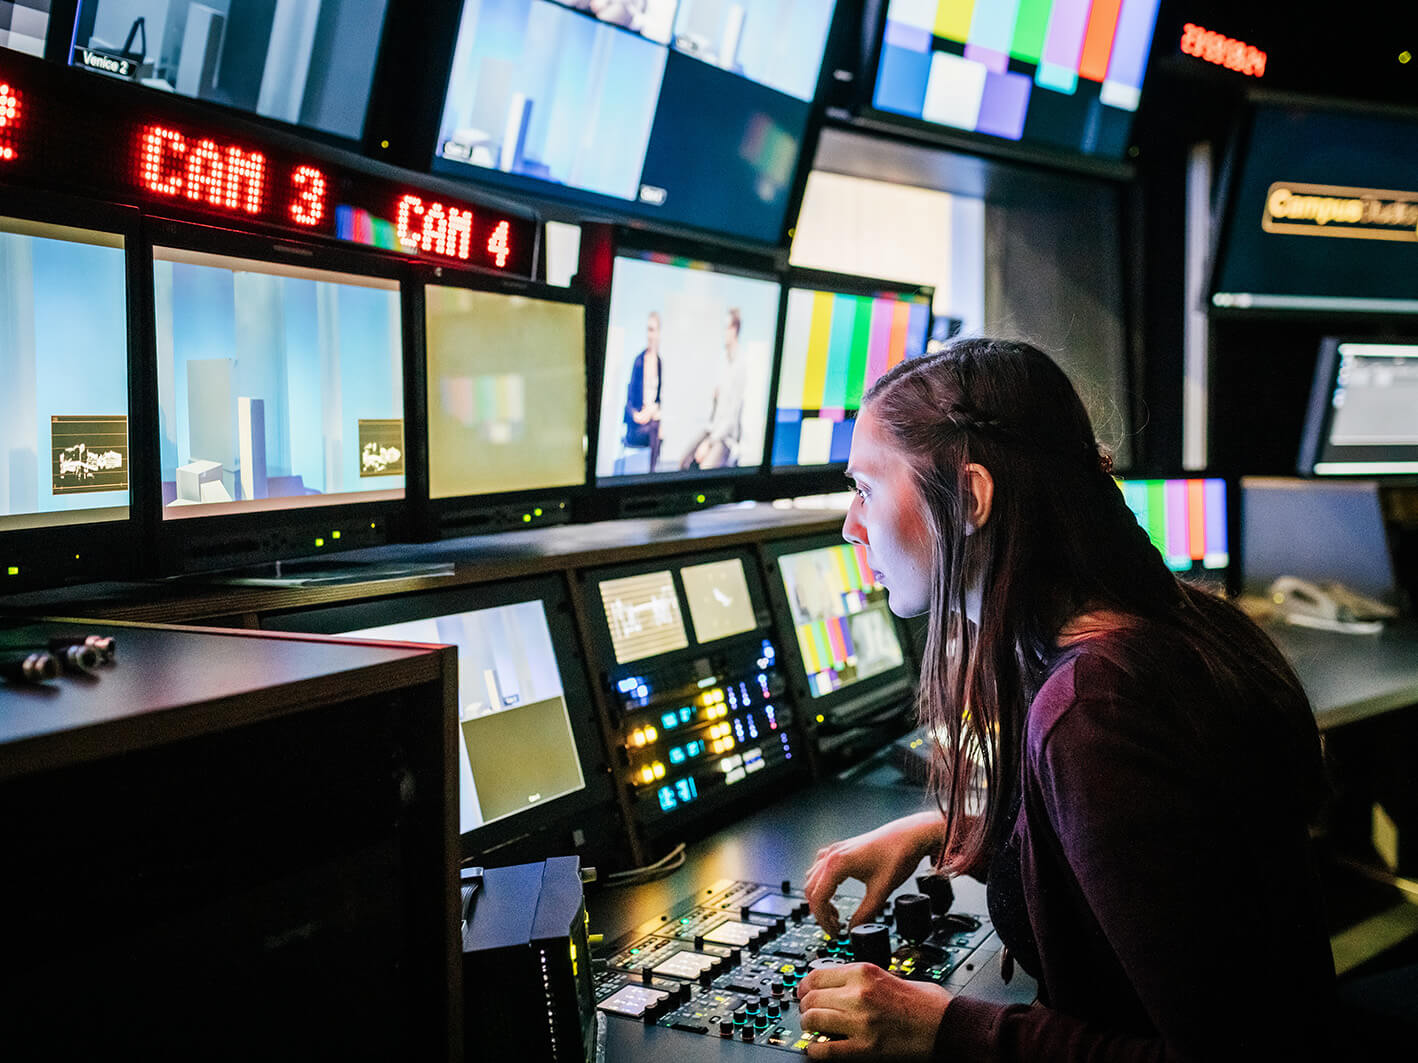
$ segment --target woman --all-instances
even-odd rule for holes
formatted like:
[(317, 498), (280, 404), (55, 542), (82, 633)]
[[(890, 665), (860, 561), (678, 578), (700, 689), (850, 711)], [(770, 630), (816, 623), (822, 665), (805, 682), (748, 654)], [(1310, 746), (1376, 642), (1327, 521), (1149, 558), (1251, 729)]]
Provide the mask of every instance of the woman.
[(928, 853), (947, 872), (986, 875), (990, 914), (1011, 958), (1039, 980), (1039, 1006), (995, 1006), (857, 964), (810, 973), (798, 989), (804, 1027), (839, 1037), (809, 1048), (812, 1058), (877, 1057), (962, 1061), (1302, 1059), (1324, 1055), (1334, 973), (1306, 827), (1324, 793), (1319, 739), (1307, 698), (1273, 643), (1232, 605), (1175, 579), (1125, 504), (1080, 400), (1057, 364), (1026, 344), (973, 339), (893, 368), (870, 389), (857, 420), (848, 471), (857, 488), (843, 536), (863, 546), (896, 614), (930, 616), (918, 700), (921, 719), (943, 736), (933, 786), (943, 812), (915, 815), (821, 850), (805, 882), (812, 910), (825, 928), (839, 929), (830, 896), (849, 877), (867, 885), (853, 922), (868, 920)]

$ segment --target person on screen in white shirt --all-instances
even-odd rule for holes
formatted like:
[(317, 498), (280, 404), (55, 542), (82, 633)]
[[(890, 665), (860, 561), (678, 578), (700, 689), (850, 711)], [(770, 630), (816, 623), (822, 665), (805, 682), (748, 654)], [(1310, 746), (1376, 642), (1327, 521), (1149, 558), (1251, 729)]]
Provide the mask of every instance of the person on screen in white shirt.
[(739, 444), (742, 432), (742, 417), (747, 381), (746, 367), (738, 349), (742, 317), (738, 308), (730, 308), (727, 313), (725, 329), (725, 358), (713, 396), (713, 404), (708, 424), (685, 453), (679, 468), (715, 469), (737, 463)]

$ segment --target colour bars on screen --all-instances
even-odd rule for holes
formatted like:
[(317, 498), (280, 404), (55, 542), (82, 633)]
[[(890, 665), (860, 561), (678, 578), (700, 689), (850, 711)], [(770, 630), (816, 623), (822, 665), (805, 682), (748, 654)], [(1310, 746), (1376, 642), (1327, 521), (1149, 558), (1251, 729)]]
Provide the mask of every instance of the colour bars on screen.
[(855, 420), (864, 393), (882, 374), (903, 360), (921, 355), (925, 348), (930, 317), (930, 297), (892, 294), (856, 295), (804, 288), (789, 290), (777, 403), (772, 465), (777, 468), (847, 462)]
[(1169, 568), (1178, 573), (1225, 569), (1229, 560), (1225, 480), (1218, 478), (1196, 479), (1149, 479), (1125, 480), (1120, 483), (1127, 504), (1162, 555)]
[(873, 102), (875, 108), (928, 122), (1017, 141), (1025, 141), (1107, 157), (1121, 157), (1137, 109), (1160, 0), (892, 0), (888, 5)]

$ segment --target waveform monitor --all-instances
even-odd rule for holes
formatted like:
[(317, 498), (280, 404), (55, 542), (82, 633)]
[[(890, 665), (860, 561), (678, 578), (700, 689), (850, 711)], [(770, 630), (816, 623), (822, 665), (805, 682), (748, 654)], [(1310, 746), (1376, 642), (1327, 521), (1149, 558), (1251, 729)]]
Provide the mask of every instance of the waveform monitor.
[(385, 641), (449, 644), (458, 647), (459, 690), (457, 720), (460, 825), (466, 856), (484, 852), (522, 834), (540, 834), (544, 845), (565, 847), (573, 829), (590, 836), (608, 829), (591, 825), (594, 818), (610, 819), (612, 796), (588, 692), (581, 677), (574, 633), (558, 584), (548, 580), (410, 596), (278, 616), (263, 624), (268, 628), (334, 634)]
[(771, 463), (777, 469), (847, 462), (855, 421), (864, 393), (883, 373), (902, 361), (924, 353), (930, 330), (932, 290), (928, 288), (889, 290), (875, 282), (825, 275), (811, 282), (804, 278), (787, 289)]
[(586, 604), (602, 669), (599, 677), (610, 708), (609, 728), (619, 748), (620, 769), (641, 838), (652, 839), (772, 783), (784, 781), (804, 766), (798, 750), (792, 700), (787, 693), (760, 578), (751, 556), (738, 550), (676, 559), (666, 563), (594, 571), (585, 574)]
[(1126, 478), (1119, 483), (1126, 502), (1171, 570), (1180, 574), (1224, 584), (1230, 562), (1230, 529), (1226, 480), (1218, 477)]
[(424, 286), (428, 463), (428, 492), (442, 528), (469, 527), (477, 517), (488, 518), (488, 496), (535, 498), (537, 504), (521, 507), (512, 517), (532, 524), (538, 516), (566, 518), (565, 489), (586, 483), (586, 410), (585, 308), (580, 298), (560, 289), (515, 282), (484, 278), (484, 288), (430, 282)]
[(1301, 443), (1300, 472), (1320, 476), (1367, 476), (1418, 474), (1418, 342), (1349, 340), (1330, 337), (1322, 342)]

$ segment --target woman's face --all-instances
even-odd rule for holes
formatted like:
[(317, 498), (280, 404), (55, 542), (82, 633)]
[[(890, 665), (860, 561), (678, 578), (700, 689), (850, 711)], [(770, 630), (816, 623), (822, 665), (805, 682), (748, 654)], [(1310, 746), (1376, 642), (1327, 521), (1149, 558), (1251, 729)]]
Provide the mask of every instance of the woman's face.
[(856, 493), (844, 522), (843, 535), (847, 541), (865, 546), (868, 562), (878, 580), (888, 589), (889, 608), (898, 616), (905, 617), (926, 613), (930, 602), (932, 551), (929, 531), (924, 516), (925, 504), (906, 456), (886, 437), (869, 407), (862, 409), (856, 421), (846, 475), (856, 483)]

